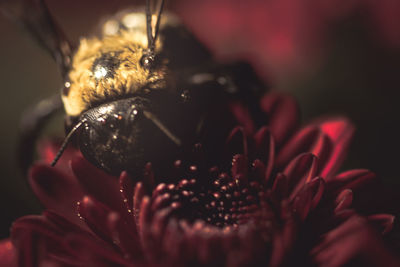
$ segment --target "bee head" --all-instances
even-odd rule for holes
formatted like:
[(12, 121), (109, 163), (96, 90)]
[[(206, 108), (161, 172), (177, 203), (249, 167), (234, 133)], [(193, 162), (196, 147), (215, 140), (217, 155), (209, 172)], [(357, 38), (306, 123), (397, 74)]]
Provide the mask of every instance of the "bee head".
[(193, 133), (193, 119), (185, 112), (177, 98), (179, 94), (168, 92), (168, 81), (169, 77), (167, 69), (168, 60), (159, 53), (162, 49), (162, 41), (157, 38), (162, 10), (164, 1), (161, 1), (157, 16), (153, 16), (150, 10), (150, 1), (146, 1), (146, 27), (132, 31), (122, 30), (116, 35), (106, 35), (101, 38), (82, 39), (79, 48), (74, 55), (71, 67), (62, 97), (68, 118), (76, 118), (77, 122), (67, 136), (64, 143), (52, 164), (55, 164), (72, 136), (76, 139), (82, 153), (91, 163), (113, 174), (117, 174), (124, 170), (137, 170), (148, 161), (155, 162), (164, 158), (165, 153), (173, 153), (181, 144), (183, 139)]
[(162, 89), (166, 87), (168, 72), (168, 60), (163, 53), (163, 39), (157, 38), (160, 25), (160, 19), (164, 1), (160, 2), (159, 13), (153, 16), (150, 10), (150, 1), (146, 3), (146, 14), (138, 13), (130, 14), (135, 16), (134, 23), (141, 26), (128, 28), (124, 26), (112, 34), (105, 30), (101, 36), (81, 39), (80, 43), (72, 58), (71, 65), (66, 75), (67, 80), (62, 91), (62, 98), (65, 110), (68, 116), (76, 117), (92, 107), (110, 100), (139, 93), (138, 91), (145, 87), (151, 89)]
[(138, 96), (106, 103), (95, 108), (89, 110), (81, 115), (79, 120), (81, 124), (76, 134), (78, 144), (82, 153), (90, 162), (112, 174), (118, 174), (124, 170), (132, 171), (140, 169), (147, 161), (158, 162), (174, 151), (181, 145), (183, 132), (178, 125), (177, 120), (180, 120), (175, 115), (173, 110), (168, 109), (166, 115), (164, 107), (158, 106), (154, 99), (150, 99)]

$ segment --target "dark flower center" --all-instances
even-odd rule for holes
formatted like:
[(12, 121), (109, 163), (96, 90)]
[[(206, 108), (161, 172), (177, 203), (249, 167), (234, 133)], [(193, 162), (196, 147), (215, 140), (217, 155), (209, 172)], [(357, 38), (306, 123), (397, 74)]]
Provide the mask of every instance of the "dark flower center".
[[(263, 185), (258, 181), (254, 179), (248, 178), (243, 175), (238, 175), (234, 178), (226, 172), (220, 172), (216, 166), (210, 169), (199, 177), (193, 178), (185, 178), (176, 183), (166, 184), (165, 183), (159, 184), (153, 192), (153, 199), (156, 206), (163, 207), (170, 207), (174, 208), (174, 215), (179, 218), (193, 222), (197, 220), (202, 220), (209, 224), (222, 228), (231, 226), (236, 227), (239, 225), (244, 224), (260, 216), (261, 209), (265, 215), (267, 212), (269, 218), (263, 218), (269, 221), (274, 217), (272, 210), (266, 202)], [(185, 176), (189, 177), (197, 171), (197, 166), (191, 165)]]

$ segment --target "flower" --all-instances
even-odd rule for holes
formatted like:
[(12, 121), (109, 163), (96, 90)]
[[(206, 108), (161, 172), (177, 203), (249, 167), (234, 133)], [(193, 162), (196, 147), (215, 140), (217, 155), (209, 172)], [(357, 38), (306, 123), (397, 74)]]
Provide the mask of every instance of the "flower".
[[(52, 142), (42, 146), (41, 154), (44, 161), (32, 167), (29, 179), (32, 189), (46, 208), (43, 214), (22, 217), (13, 224), (11, 238), (16, 253), (4, 253), (9, 259), (16, 255), (21, 266), (188, 266), (257, 266), (266, 265), (273, 266), (308, 265), (339, 266), (349, 263), (395, 266), (400, 263), (386, 248), (378, 233), (388, 233), (393, 225), (394, 217), (388, 214), (373, 214), (363, 218), (352, 206), (353, 199), (362, 191), (373, 192), (377, 176), (366, 170), (354, 170), (336, 174), (344, 157), (354, 129), (347, 119), (338, 117), (317, 120), (297, 130), (297, 108), (292, 98), (272, 92), (261, 99), (260, 106), (270, 123), (257, 130), (242, 105), (232, 105), (232, 114), (240, 114), (241, 126), (234, 128), (227, 138), (224, 150), (214, 150), (201, 144), (196, 144), (190, 154), (177, 160), (162, 172), (155, 170), (149, 162), (140, 177), (132, 177), (124, 171), (117, 179), (90, 165), (75, 149), (69, 148), (55, 169), (48, 166), (58, 149)], [(13, 251), (8, 240), (1, 247)], [(212, 158), (210, 152), (219, 153)]]

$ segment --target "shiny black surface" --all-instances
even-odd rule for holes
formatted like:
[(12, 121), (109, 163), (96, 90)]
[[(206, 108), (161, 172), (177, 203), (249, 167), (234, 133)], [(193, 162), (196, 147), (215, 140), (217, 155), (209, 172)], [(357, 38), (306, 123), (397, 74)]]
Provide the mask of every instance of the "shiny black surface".
[(77, 137), (80, 149), (84, 156), (95, 165), (113, 174), (118, 174), (124, 170), (134, 170), (142, 166), (145, 162), (153, 159), (157, 159), (159, 151), (163, 147), (166, 149), (173, 149), (175, 145), (153, 122), (144, 116), (144, 112), (154, 112), (149, 100), (141, 97), (134, 97), (126, 99), (118, 100), (95, 107), (82, 114), (81, 119), (86, 121), (80, 129)]

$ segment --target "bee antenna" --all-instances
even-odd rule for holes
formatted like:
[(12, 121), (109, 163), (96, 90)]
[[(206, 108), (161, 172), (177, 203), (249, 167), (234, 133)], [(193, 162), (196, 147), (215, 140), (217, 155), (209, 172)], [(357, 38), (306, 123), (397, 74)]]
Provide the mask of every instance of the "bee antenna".
[(55, 157), (51, 163), (51, 166), (54, 167), (62, 155), (71, 139), (73, 135), (86, 121), (86, 119), (82, 119), (72, 128), (64, 140), (60, 148)]
[(164, 4), (164, 0), (161, 0), (158, 11), (156, 24), (154, 30), (154, 34), (153, 36), (152, 19), (152, 14), (150, 6), (150, 0), (146, 0), (146, 20), (147, 32), (148, 44), (150, 52), (150, 53), (154, 53), (155, 45), (155, 43), (157, 39), (160, 22), (162, 12)]
[(181, 140), (168, 129), (155, 115), (150, 112), (146, 111), (143, 111), (144, 116), (148, 119), (152, 121), (165, 135), (169, 138), (178, 146), (179, 146), (182, 144)]

